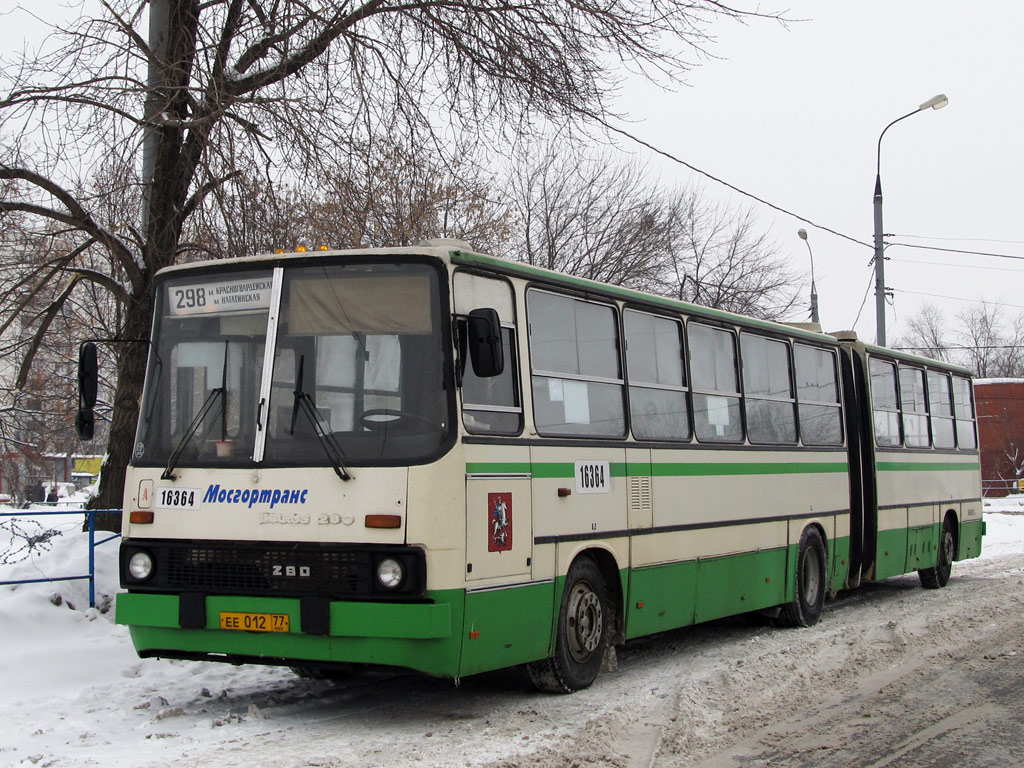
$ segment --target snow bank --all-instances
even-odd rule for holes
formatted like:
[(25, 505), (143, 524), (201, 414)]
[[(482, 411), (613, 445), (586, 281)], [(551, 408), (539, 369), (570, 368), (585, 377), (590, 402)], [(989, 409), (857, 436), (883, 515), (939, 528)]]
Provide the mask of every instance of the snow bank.
[[(0, 765), (164, 765), (184, 758), (203, 766), (206, 754), (231, 752), (237, 739), (254, 744), (275, 731), (266, 718), (288, 719), (292, 708), (332, 695), (334, 703), (314, 712), (316, 718), (349, 718), (374, 709), (378, 683), (369, 680), (333, 694), (325, 683), (298, 680), (286, 669), (137, 659), (126, 628), (116, 625), (110, 607), (117, 590), (117, 540), (97, 547), (96, 609), (89, 609), (87, 580), (0, 587), (0, 745)], [(82, 514), (33, 518), (30, 510), (18, 516), (19, 529), (38, 539), (28, 553), (6, 527), (0, 536), (0, 553), (29, 555), (14, 564), (0, 565), (0, 580), (80, 575), (88, 570), (87, 534), (81, 532)], [(984, 539), (982, 561), (1024, 551), (1024, 498), (986, 502), (987, 535)], [(392, 738), (414, 745), (446, 723), (421, 723), (411, 715), (409, 724), (395, 723), (387, 735), (377, 734), (383, 750)], [(533, 712), (520, 689), (495, 692), (496, 707)], [(481, 742), (471, 761), (452, 753), (436, 764), (467, 766), (484, 757), (487, 750)], [(552, 703), (563, 717), (588, 699), (578, 696)], [(954, 575), (988, 565), (971, 561), (955, 565)], [(451, 688), (416, 689), (428, 698)], [(359, 736), (358, 748), (367, 749), (366, 736)], [(486, 720), (471, 726), (485, 730), (491, 725)], [(57, 531), (57, 536), (39, 536), (45, 530)], [(286, 729), (305, 719), (300, 713)], [(409, 685), (400, 678), (390, 685)]]

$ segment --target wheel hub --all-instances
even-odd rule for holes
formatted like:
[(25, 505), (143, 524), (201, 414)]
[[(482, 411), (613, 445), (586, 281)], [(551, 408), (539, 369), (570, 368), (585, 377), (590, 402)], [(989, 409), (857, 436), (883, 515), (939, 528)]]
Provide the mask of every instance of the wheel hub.
[(602, 638), (603, 616), (600, 600), (589, 583), (581, 582), (576, 584), (570, 596), (566, 618), (568, 631), (567, 636), (569, 650), (576, 661), (586, 661), (599, 646)]

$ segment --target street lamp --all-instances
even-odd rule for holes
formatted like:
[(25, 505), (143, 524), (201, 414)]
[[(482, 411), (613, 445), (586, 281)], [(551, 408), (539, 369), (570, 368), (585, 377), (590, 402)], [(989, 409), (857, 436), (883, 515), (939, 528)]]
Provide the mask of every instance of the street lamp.
[(939, 109), (950, 103), (944, 94), (939, 94), (920, 105), (917, 109), (894, 120), (885, 127), (879, 136), (877, 148), (876, 179), (873, 202), (874, 214), (874, 247), (876, 306), (876, 343), (881, 346), (886, 344), (885, 327), (885, 300), (884, 255), (882, 213), (882, 193), (880, 177), (880, 155), (882, 138), (888, 129), (898, 122), (927, 109)]
[(798, 236), (806, 243), (810, 257), (811, 275), (810, 298), (810, 318), (812, 323), (819, 323), (818, 308), (818, 303), (815, 283), (813, 255), (808, 239), (808, 234), (806, 230), (802, 228), (798, 230)]

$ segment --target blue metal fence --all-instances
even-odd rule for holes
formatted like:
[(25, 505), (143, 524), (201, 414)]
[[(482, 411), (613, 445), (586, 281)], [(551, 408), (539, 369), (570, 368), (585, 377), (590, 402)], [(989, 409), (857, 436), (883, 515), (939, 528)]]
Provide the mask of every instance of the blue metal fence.
[(95, 515), (107, 513), (121, 513), (121, 510), (101, 510), (67, 509), (48, 511), (32, 509), (9, 513), (5, 512), (0, 513), (0, 517), (19, 518), (31, 518), (52, 515), (66, 515), (85, 514), (88, 520), (89, 555), (88, 560), (88, 573), (83, 575), (58, 576), (54, 577), (16, 580), (0, 581), (0, 585), (7, 585), (48, 582), (82, 580), (86, 578), (89, 582), (89, 607), (95, 607), (95, 548), (120, 536), (119, 532), (115, 533), (99, 541), (95, 540)]

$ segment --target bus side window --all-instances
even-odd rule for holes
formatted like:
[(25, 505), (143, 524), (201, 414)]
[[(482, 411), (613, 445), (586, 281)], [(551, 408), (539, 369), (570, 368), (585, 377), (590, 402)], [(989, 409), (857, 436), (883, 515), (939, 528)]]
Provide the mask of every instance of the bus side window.
[(971, 383), (968, 379), (953, 375), (953, 392), (954, 410), (956, 421), (957, 444), (960, 449), (973, 450), (977, 448), (977, 443), (974, 420), (974, 412)]
[(756, 444), (791, 444), (797, 441), (795, 401), (791, 374), (789, 346), (786, 342), (745, 333), (741, 333), (742, 366), (744, 397), (747, 420), (747, 433), (749, 441)]
[(633, 310), (625, 310), (623, 317), (626, 340), (627, 373), (632, 431), (637, 439), (686, 441), (691, 435), (683, 357), (681, 322), (676, 320)]
[(504, 362), (502, 374), (496, 376), (481, 378), (476, 375), (472, 365), (466, 365), (462, 380), (463, 421), (467, 432), (478, 434), (495, 434), (512, 435), (519, 434), (522, 428), (522, 407), (519, 390), (519, 368), (517, 362), (515, 329), (511, 327), (501, 327)]
[(899, 379), (902, 417), (905, 443), (907, 447), (929, 447), (928, 416), (925, 400), (924, 370), (901, 365), (899, 369)]
[(795, 344), (795, 363), (798, 407), (801, 439), (804, 445), (841, 445), (843, 441), (842, 419), (835, 354), (831, 351), (801, 344)]
[(901, 445), (900, 432), (900, 416), (898, 404), (897, 389), (896, 367), (894, 363), (872, 358), (870, 362), (870, 382), (876, 444), (880, 446), (897, 446)]
[(527, 294), (532, 372), (531, 380), (535, 422), (538, 433), (547, 436), (623, 437), (626, 433), (624, 387), (619, 356), (618, 324), (615, 307), (533, 289)]
[(952, 399), (949, 375), (933, 371), (927, 373), (928, 392), (933, 440), (934, 446), (941, 449), (950, 449), (955, 447), (955, 438)]
[(734, 333), (730, 331), (690, 322), (687, 329), (690, 355), (690, 367), (692, 383), (695, 432), (698, 440), (712, 442), (743, 442), (743, 431), (740, 413), (740, 398)]

